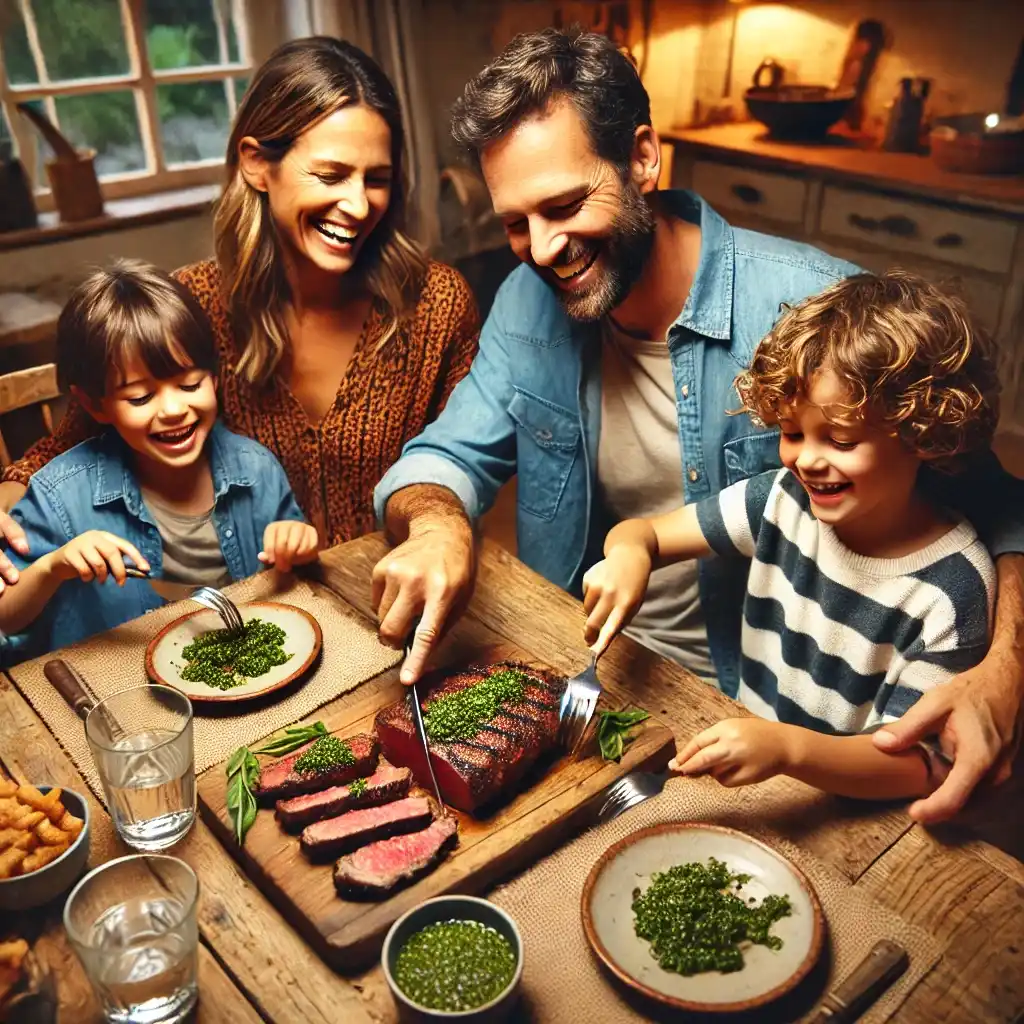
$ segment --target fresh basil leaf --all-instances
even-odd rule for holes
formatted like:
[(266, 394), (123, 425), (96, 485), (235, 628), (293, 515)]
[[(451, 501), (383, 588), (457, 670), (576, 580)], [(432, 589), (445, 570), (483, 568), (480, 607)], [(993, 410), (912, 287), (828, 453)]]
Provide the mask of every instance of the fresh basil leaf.
[(634, 738), (630, 733), (634, 727), (650, 717), (646, 711), (637, 709), (620, 711), (603, 711), (600, 715), (597, 732), (599, 747), (603, 757), (607, 760), (619, 761), (626, 747)]
[(228, 761), (226, 767), (226, 773), (229, 777), (238, 772), (245, 760), (249, 752), (247, 747), (243, 746), (237, 749), (231, 756)]

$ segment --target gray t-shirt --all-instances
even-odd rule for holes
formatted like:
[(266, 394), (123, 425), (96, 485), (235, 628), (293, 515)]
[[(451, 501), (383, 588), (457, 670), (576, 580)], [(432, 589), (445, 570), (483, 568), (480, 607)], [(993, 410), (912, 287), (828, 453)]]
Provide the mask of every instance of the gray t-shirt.
[(169, 582), (200, 586), (222, 587), (232, 581), (227, 569), (212, 516), (212, 508), (201, 515), (184, 515), (170, 508), (144, 488), (143, 497), (161, 536), (163, 548), (163, 579)]
[[(602, 407), (597, 470), (599, 499), (610, 524), (629, 518), (647, 518), (668, 512), (684, 505), (683, 463), (676, 407), (675, 387), (667, 342), (633, 339), (606, 319), (603, 334), (602, 365)], [(696, 561), (690, 560), (659, 568), (652, 573), (646, 599), (626, 632), (639, 642), (696, 673), (711, 679), (715, 676), (700, 599)]]

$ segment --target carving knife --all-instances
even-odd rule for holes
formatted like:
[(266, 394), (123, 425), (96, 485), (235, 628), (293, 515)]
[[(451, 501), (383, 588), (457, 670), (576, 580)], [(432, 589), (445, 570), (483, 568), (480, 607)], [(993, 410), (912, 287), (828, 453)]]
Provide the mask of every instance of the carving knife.
[[(423, 748), (430, 779), (442, 816), (447, 816), (448, 812), (440, 791), (432, 765), (428, 741), (426, 733), (418, 691), (417, 684), (413, 683), (410, 687), (410, 697), (414, 722)], [(406, 641), (404, 652), (407, 659), (411, 651), (415, 634), (415, 626)]]

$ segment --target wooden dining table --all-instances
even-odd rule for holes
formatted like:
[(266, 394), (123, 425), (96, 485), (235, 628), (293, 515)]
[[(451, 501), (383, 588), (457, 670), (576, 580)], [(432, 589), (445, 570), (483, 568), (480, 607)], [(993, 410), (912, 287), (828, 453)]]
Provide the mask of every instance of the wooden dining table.
[[(1020, 860), (1020, 791), (1001, 787), (983, 798), (965, 825), (930, 832), (912, 822), (902, 808), (826, 798), (808, 803), (806, 786), (786, 778), (795, 806), (814, 810), (775, 816), (771, 825), (789, 841), (819, 858), (880, 904), (933, 937), (942, 951), (936, 967), (922, 977), (892, 1019), (903, 1024), (1004, 1024), (1024, 1020), (1024, 867)], [(205, 1023), (323, 1024), (395, 1021), (396, 1012), (379, 967), (356, 976), (342, 976), (323, 963), (244, 874), (204, 821), (198, 818), (188, 837), (170, 851), (190, 864), (201, 879), (198, 1021)], [(559, 671), (572, 675), (586, 664), (581, 605), (492, 542), (482, 542), (474, 599), (443, 643), (457, 643), (460, 631), (485, 629)], [(601, 662), (602, 684), (612, 700), (642, 704), (683, 740), (718, 720), (744, 713), (734, 702), (677, 666), (624, 637), (617, 640)], [(7, 675), (0, 678), (0, 764), (15, 779), (70, 787), (89, 796), (94, 829), (112, 829), (108, 814), (41, 719)], [(61, 924), (59, 905), (2, 922), (27, 935), (57, 983), (61, 1024), (85, 1024), (98, 1019), (97, 1004)], [(351, 610), (372, 622), (370, 569), (387, 548), (381, 535), (371, 535), (324, 552), (314, 573)], [(337, 699), (332, 706), (366, 696), (367, 688), (380, 685), (386, 674)]]

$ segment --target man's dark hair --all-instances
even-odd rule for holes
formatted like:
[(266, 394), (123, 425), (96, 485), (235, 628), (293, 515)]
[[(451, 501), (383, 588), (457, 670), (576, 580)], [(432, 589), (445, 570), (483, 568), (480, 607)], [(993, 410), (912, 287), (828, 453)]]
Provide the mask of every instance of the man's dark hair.
[(452, 109), (452, 133), (455, 140), (478, 160), (482, 149), (509, 133), (524, 117), (544, 111), (559, 96), (570, 100), (581, 118), (596, 153), (625, 173), (629, 166), (637, 127), (651, 124), (649, 98), (633, 62), (606, 37), (574, 27), (566, 31), (551, 29), (516, 36), (498, 57), (469, 82)]

